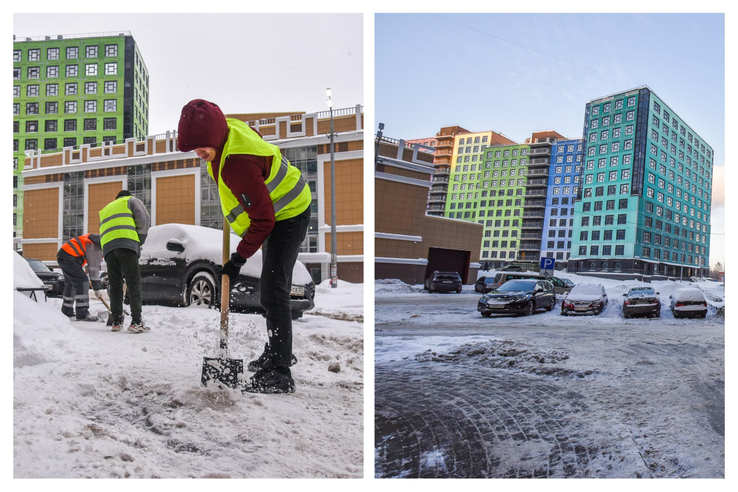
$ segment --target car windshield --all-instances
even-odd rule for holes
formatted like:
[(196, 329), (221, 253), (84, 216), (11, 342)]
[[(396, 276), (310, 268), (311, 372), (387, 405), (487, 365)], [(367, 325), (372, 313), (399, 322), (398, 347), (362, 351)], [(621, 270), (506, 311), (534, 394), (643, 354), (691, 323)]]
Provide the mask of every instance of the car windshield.
[(497, 290), (501, 292), (505, 292), (522, 291), (527, 292), (533, 290), (536, 284), (536, 280), (510, 280), (498, 288)]
[(598, 284), (580, 284), (571, 289), (571, 295), (575, 295), (579, 294), (584, 295), (602, 295), (603, 291), (603, 287)]
[(495, 282), (494, 278), (490, 277), (487, 277), (484, 281), (484, 283), (489, 284), (493, 284)]
[(630, 296), (636, 295), (653, 296), (655, 295), (655, 291), (653, 289), (649, 288), (640, 288), (636, 289), (631, 289), (628, 294)]
[(43, 272), (49, 272), (51, 271), (44, 263), (39, 260), (35, 260), (31, 259), (33, 260), (28, 260), (28, 262), (33, 271), (38, 273)]

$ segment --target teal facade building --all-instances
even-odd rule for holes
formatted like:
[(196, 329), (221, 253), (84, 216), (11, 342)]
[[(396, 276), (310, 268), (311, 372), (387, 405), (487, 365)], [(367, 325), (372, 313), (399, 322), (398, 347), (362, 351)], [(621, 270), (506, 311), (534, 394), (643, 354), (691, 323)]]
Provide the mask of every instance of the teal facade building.
[(568, 268), (570, 272), (599, 271), (674, 276), (708, 275), (709, 270), (710, 222), (714, 152), (711, 146), (671, 108), (646, 85), (638, 88), (593, 100), (586, 104), (583, 134), (584, 147), (579, 189), (577, 194), (571, 250)]

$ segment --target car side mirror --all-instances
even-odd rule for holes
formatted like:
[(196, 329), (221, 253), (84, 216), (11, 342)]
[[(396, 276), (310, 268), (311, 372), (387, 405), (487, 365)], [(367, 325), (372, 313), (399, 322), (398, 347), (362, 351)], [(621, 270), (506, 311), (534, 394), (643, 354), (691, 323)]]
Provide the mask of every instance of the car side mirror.
[(623, 297), (627, 297), (627, 293), (625, 293), (621, 295), (625, 296)]
[(166, 245), (166, 249), (169, 251), (180, 252), (184, 252), (185, 248), (183, 244), (180, 241), (176, 240), (169, 240)]
[(656, 292), (657, 295), (660, 295), (660, 292)]

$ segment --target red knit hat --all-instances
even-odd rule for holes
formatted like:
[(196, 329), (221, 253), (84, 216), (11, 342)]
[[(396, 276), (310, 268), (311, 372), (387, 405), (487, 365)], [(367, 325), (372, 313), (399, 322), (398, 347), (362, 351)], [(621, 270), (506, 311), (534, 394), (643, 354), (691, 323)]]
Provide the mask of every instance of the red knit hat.
[(182, 110), (178, 128), (178, 150), (185, 152), (202, 147), (214, 147), (220, 154), (228, 136), (228, 128), (226, 120), (220, 108), (214, 103), (201, 99), (195, 99), (186, 104)]

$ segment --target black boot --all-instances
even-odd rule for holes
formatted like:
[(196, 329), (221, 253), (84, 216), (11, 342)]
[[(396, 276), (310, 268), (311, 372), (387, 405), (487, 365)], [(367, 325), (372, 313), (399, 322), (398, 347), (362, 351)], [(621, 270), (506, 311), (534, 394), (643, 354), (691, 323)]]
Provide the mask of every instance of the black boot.
[(283, 366), (274, 366), (271, 360), (267, 360), (261, 369), (250, 378), (250, 382), (245, 384), (241, 392), (256, 393), (266, 393), (270, 394), (277, 393), (293, 393), (295, 390), (295, 385), (289, 367)]
[[(264, 352), (256, 359), (249, 362), (247, 366), (247, 369), (252, 372), (256, 372), (263, 368), (266, 361), (270, 359), (269, 350), (269, 346), (267, 342), (265, 345)], [(296, 356), (292, 353), (290, 366), (294, 365), (298, 362)]]

